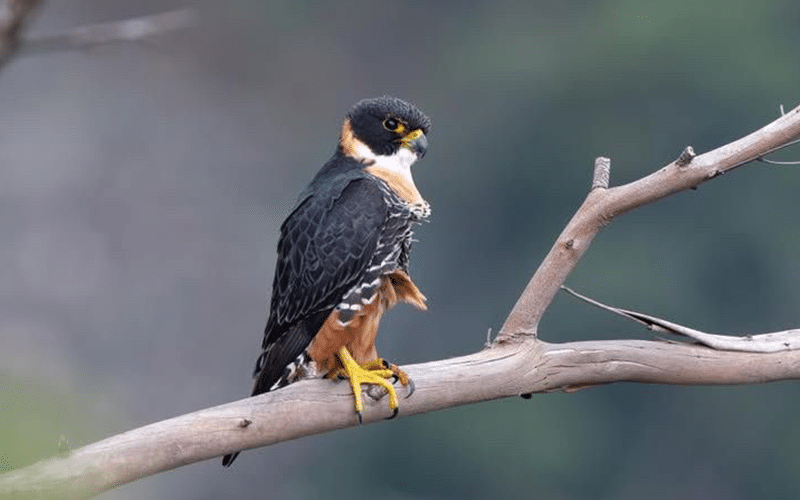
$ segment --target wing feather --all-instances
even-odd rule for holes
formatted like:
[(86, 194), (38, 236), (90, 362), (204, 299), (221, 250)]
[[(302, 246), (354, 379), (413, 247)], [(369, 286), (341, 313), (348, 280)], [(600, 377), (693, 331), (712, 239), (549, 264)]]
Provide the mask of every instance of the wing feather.
[(286, 366), (301, 354), (311, 341), (332, 309), (340, 302), (347, 291), (359, 283), (371, 262), (383, 229), (387, 222), (389, 211), (377, 180), (367, 177), (361, 177), (349, 181), (336, 195), (313, 194), (302, 201), (282, 225), (270, 310), (262, 346), (264, 350), (256, 365), (257, 380), (254, 394), (266, 391), (277, 381)]

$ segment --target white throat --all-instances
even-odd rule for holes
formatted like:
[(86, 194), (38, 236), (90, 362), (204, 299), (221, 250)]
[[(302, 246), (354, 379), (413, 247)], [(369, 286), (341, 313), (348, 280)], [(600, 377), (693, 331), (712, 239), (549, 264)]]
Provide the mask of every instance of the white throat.
[(417, 154), (404, 147), (399, 148), (398, 151), (391, 155), (377, 155), (372, 152), (369, 147), (359, 141), (355, 141), (355, 146), (354, 151), (361, 160), (372, 163), (372, 166), (385, 169), (398, 174), (407, 180), (410, 184), (414, 184), (411, 172), (411, 166), (418, 159)]

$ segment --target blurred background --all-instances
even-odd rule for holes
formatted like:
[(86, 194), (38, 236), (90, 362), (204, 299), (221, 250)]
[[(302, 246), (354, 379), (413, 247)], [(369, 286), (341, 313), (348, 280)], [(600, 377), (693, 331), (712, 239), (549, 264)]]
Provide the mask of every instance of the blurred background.
[[(412, 276), (429, 298), (428, 313), (400, 305), (383, 320), (379, 352), (403, 365), (470, 353), (482, 348), (488, 327), (497, 330), (540, 261), (589, 188), (594, 157), (612, 158), (612, 185), (638, 179), (674, 159), (689, 144), (700, 154), (748, 133), (798, 104), (800, 13), (795, 0), (642, 2), (627, 0), (564, 2), (386, 2), (77, 0), (46, 2), (27, 35), (49, 35), (78, 25), (119, 20), (189, 6), (197, 8), (200, 26), (140, 43), (104, 45), (90, 50), (19, 56), (0, 75), (0, 470), (16, 469), (57, 452), (62, 436), (73, 448), (148, 423), (245, 397), (261, 339), (273, 272), (279, 226), (301, 190), (334, 149), (343, 114), (360, 98), (391, 94), (413, 101), (433, 119), (429, 153), (414, 169), (418, 187), (433, 207), (432, 222), (419, 228), (411, 265)], [(546, 499), (700, 499), (797, 498), (800, 494), (800, 389), (795, 382), (745, 387), (676, 387), (622, 384), (578, 392), (502, 400), (340, 431), (246, 452), (229, 471), (212, 459), (129, 484), (100, 496), (104, 500), (152, 498), (423, 499), (541, 498)], [(800, 327), (800, 223), (796, 215), (800, 169), (756, 164), (618, 219), (596, 239), (567, 284), (595, 298), (715, 333), (753, 333)], [(544, 317), (540, 336), (551, 343), (586, 339), (651, 338), (649, 332), (561, 294)], [(800, 160), (798, 147), (773, 158)]]

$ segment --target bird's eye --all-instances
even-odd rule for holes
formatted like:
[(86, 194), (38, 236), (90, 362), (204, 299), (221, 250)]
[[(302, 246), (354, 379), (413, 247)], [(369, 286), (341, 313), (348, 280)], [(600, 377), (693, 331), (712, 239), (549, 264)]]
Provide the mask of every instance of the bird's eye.
[(399, 128), (400, 124), (399, 124), (398, 120), (397, 120), (393, 118), (389, 118), (383, 121), (383, 127), (390, 131), (395, 131)]

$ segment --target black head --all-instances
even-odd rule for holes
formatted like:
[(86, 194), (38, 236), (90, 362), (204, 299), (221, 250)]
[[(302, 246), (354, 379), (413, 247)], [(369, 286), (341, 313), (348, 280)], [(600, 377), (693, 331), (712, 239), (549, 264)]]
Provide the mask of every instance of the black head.
[(426, 134), (430, 131), (430, 119), (412, 104), (394, 97), (385, 96), (378, 98), (361, 100), (353, 106), (347, 114), (341, 140), (341, 146), (345, 154), (356, 157), (365, 157), (357, 152), (359, 147), (367, 146), (373, 155), (389, 156), (394, 154), (404, 147), (415, 153), (418, 158), (424, 156), (427, 146)]

